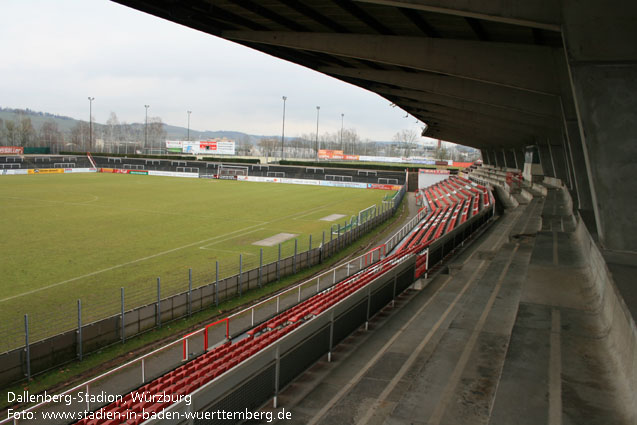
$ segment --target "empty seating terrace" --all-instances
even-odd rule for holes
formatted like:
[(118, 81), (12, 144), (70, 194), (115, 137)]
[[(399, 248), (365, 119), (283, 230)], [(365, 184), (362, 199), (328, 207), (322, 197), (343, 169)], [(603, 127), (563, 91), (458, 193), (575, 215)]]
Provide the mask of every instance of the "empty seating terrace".
[(0, 170), (5, 169), (24, 169), (47, 168), (88, 168), (93, 167), (86, 156), (78, 155), (53, 155), (49, 156), (37, 155), (26, 155), (22, 156), (14, 155), (8, 156), (0, 156)]
[(603, 268), (581, 220), (573, 216), (570, 197), (566, 189), (539, 184), (544, 190), (531, 189), (533, 198), (527, 203), (505, 210), (500, 219), (428, 281), (407, 292), (397, 300), (395, 308), (388, 307), (369, 324), (369, 331), (361, 329), (343, 342), (333, 354), (329, 364), (324, 358), (302, 375), (279, 396), (279, 403), (294, 414), (292, 424), (374, 423), (530, 425), (541, 424), (634, 424), (636, 420), (634, 351), (631, 335), (630, 314), (614, 294), (608, 271)]
[(225, 165), (247, 168), (249, 176), (301, 179), (310, 179), (340, 182), (355, 182), (377, 184), (402, 185), (405, 183), (405, 172), (400, 171), (364, 170), (341, 168), (327, 168), (316, 166), (287, 166), (264, 164), (248, 164), (232, 163), (230, 159), (225, 163), (203, 161), (131, 158), (94, 156), (97, 166), (103, 168), (113, 168), (137, 170), (156, 170), (160, 171), (193, 172), (203, 176), (218, 173), (219, 165)]
[[(400, 171), (368, 170), (363, 170), (343, 168), (326, 168), (318, 166), (290, 166), (250, 164), (235, 164), (230, 160), (226, 163), (187, 160), (94, 156), (93, 158), (98, 168), (108, 168), (138, 170), (149, 170), (197, 173), (201, 176), (217, 174), (221, 165), (227, 165), (237, 167), (245, 167), (248, 171), (248, 175), (260, 177), (267, 177), (322, 180), (338, 182), (354, 182), (376, 184), (401, 185), (405, 184), (405, 172)], [(62, 168), (88, 168), (93, 167), (87, 156), (78, 155), (23, 156), (13, 155), (9, 156), (0, 156), (0, 170), (5, 169)]]

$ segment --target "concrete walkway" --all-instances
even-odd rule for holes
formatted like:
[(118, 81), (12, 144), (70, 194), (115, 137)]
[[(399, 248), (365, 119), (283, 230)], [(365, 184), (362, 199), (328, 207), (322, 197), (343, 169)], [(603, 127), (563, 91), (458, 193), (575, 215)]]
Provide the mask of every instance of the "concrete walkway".
[(292, 424), (560, 424), (632, 423), (626, 389), (616, 384), (619, 371), (608, 363), (608, 348), (595, 332), (598, 326), (587, 305), (588, 278), (583, 272), (583, 257), (574, 236), (574, 222), (560, 190), (549, 190), (547, 198), (535, 196), (529, 203), (509, 211), (448, 266), (449, 274), (438, 274), (422, 291), (410, 290), (399, 299), (394, 307), (388, 307), (376, 316), (367, 332), (361, 329), (340, 344), (330, 363), (321, 360), (287, 387), (279, 397), (280, 406), (292, 412)]

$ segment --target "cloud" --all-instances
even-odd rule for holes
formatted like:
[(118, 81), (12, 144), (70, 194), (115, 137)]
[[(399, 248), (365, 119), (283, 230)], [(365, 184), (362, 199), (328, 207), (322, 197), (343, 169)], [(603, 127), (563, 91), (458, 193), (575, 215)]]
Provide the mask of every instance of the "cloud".
[(257, 134), (280, 134), (282, 121), (282, 96), (286, 94), (286, 135), (292, 136), (316, 132), (316, 106), (321, 105), (319, 131), (339, 131), (343, 112), (345, 128), (355, 128), (361, 137), (376, 140), (389, 140), (400, 129), (417, 127), (413, 118), (404, 119), (404, 112), (389, 107), (389, 102), (372, 93), (305, 68), (183, 26), (104, 0), (22, 0), (3, 3), (4, 24), (0, 29), (0, 37), (3, 41), (3, 59), (0, 63), (1, 106), (27, 108), (83, 118), (88, 114), (88, 96), (94, 96), (93, 111), (97, 122), (105, 122), (112, 110), (124, 122), (142, 122), (144, 115), (144, 104), (152, 105), (148, 113), (174, 125), (186, 125), (186, 110), (192, 110), (191, 128), (199, 130), (234, 130)]

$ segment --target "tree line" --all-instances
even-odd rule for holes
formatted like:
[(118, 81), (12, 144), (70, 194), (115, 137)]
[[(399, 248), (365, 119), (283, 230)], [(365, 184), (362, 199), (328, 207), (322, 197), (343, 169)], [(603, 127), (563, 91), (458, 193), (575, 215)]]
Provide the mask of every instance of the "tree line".
[(47, 119), (38, 126), (34, 124), (30, 116), (19, 111), (13, 119), (0, 119), (0, 146), (37, 147), (43, 146), (50, 147), (53, 154), (65, 150), (77, 151), (114, 152), (126, 153), (157, 151), (165, 147), (166, 133), (162, 119), (158, 117), (148, 117), (148, 126), (143, 124), (120, 122), (115, 113), (111, 112), (106, 124), (91, 123), (79, 120), (69, 129), (61, 129), (56, 121), (51, 117), (60, 118), (48, 114)]

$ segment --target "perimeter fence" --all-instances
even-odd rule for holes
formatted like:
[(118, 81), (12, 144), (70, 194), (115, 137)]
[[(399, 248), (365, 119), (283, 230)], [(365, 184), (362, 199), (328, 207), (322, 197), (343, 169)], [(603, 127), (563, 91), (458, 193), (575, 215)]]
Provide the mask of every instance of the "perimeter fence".
[[(238, 254), (236, 258), (212, 263), (205, 268), (176, 270), (148, 282), (127, 287), (113, 293), (92, 298), (62, 301), (54, 309), (0, 321), (0, 387), (51, 369), (110, 345), (127, 339), (206, 309), (213, 309), (223, 302), (302, 270), (319, 264), (393, 216), (406, 193), (403, 187), (390, 202), (385, 202), (364, 222), (355, 227), (342, 226), (346, 231), (324, 231), (319, 237), (289, 240), (276, 246), (262, 248), (259, 255)], [(31, 294), (29, 302), (39, 303), (38, 294)]]

